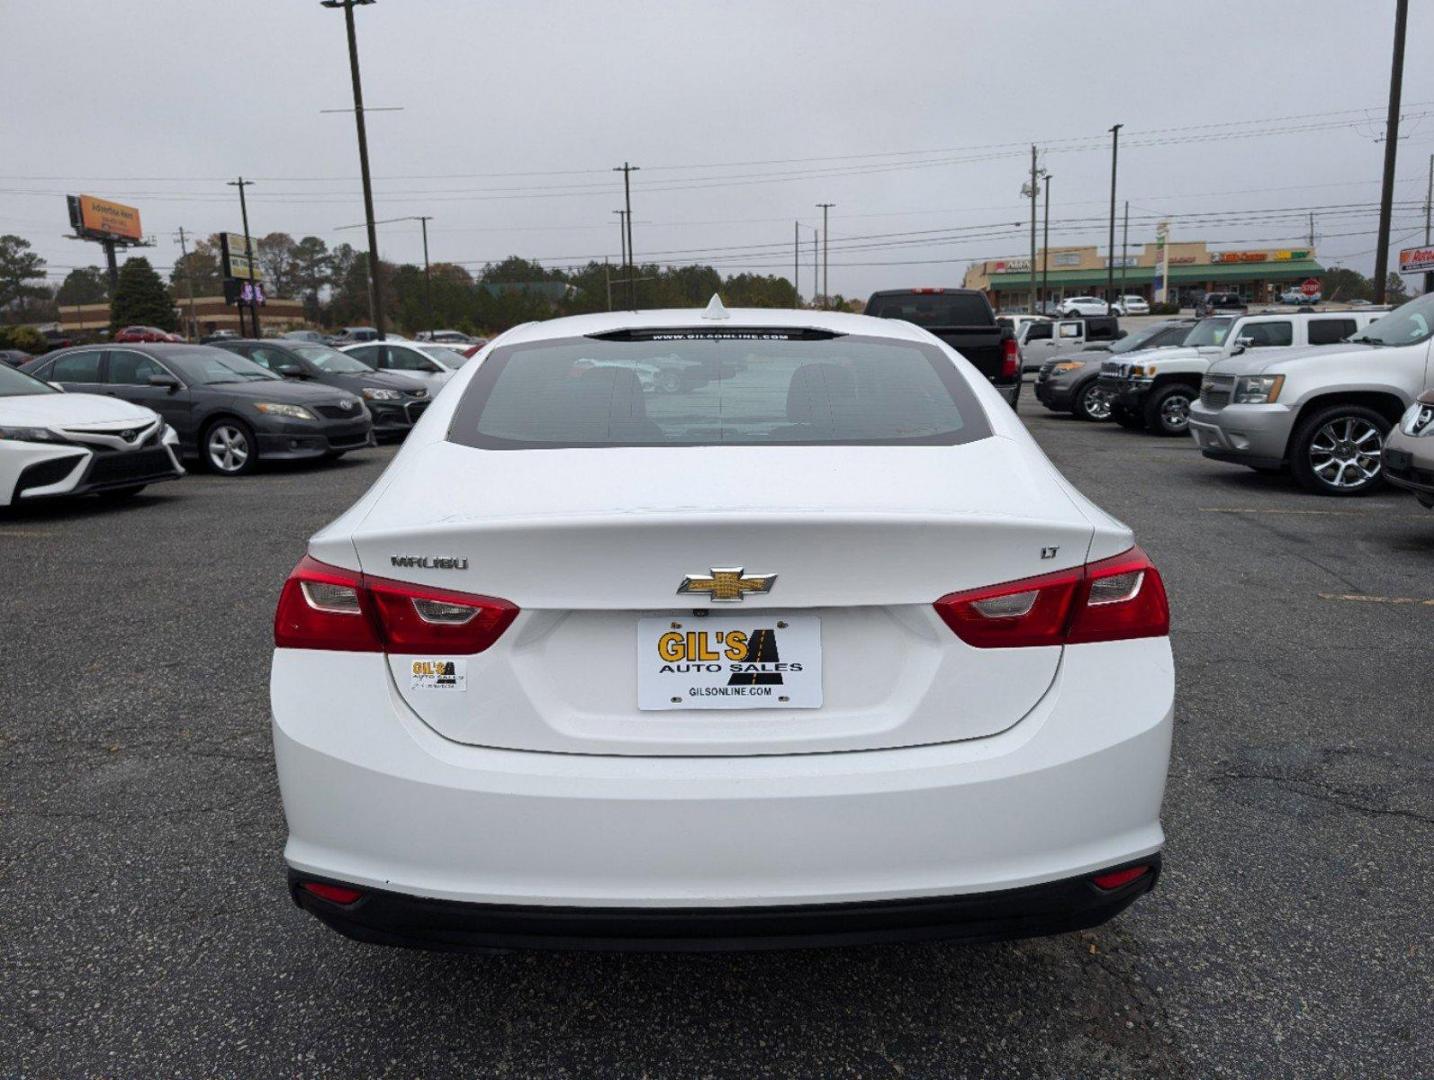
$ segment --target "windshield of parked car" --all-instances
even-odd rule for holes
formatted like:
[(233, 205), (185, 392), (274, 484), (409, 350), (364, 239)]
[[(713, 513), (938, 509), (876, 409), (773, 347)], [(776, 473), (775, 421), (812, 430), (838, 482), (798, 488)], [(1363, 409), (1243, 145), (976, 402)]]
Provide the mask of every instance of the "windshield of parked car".
[(1173, 328), (1162, 323), (1136, 330), (1125, 337), (1109, 344), (1110, 353), (1120, 354), (1164, 344), (1173, 344), (1176, 334), (1172, 331), (1179, 331), (1179, 337), (1184, 338), (1187, 328), (1183, 327)]
[(266, 380), (281, 380), (280, 376), (245, 358), (219, 349), (198, 348), (191, 350), (164, 353), (164, 362), (177, 370), (189, 385), (211, 385)]
[(55, 388), (42, 381), (8, 366), (0, 364), (0, 397), (8, 397), (60, 393)]
[(875, 337), (835, 336), (814, 330), (750, 329), (647, 331), (612, 336), (617, 339), (574, 338), (510, 346), (491, 353), (470, 383), (454, 414), (452, 440), (488, 449), (681, 445), (953, 445), (987, 437), (991, 429), (971, 387), (942, 350), (922, 344)]
[(441, 345), (421, 345), (414, 348), (437, 362), (446, 369), (455, 370), (463, 365), (469, 359), (458, 351), (450, 347)]
[(351, 356), (325, 345), (315, 344), (289, 345), (291, 351), (327, 373), (338, 374), (356, 374), (371, 373), (373, 369)]
[(901, 319), (922, 327), (945, 326), (992, 326), (991, 309), (983, 295), (968, 293), (923, 293), (912, 291), (877, 294), (872, 297), (865, 314), (876, 317)]
[(1184, 341), (1183, 345), (1192, 347), (1209, 346), (1221, 346), (1226, 338), (1235, 320), (1228, 317), (1207, 318), (1196, 324)]
[(1348, 339), (1349, 341), (1393, 346), (1417, 344), (1429, 340), (1434, 334), (1434, 294), (1421, 296), (1382, 316), (1368, 326), (1363, 332)]

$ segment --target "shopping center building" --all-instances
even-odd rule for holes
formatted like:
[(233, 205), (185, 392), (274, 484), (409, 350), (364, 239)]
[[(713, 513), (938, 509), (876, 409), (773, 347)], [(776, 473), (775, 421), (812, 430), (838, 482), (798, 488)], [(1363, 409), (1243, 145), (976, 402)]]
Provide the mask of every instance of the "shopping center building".
[[(1324, 272), (1312, 248), (1268, 248), (1212, 250), (1202, 241), (1169, 243), (1169, 299), (1179, 298), (1187, 307), (1196, 292), (1235, 291), (1251, 303), (1273, 302), (1284, 291)], [(1044, 249), (1036, 250), (1035, 283), (1040, 303), (1075, 295), (1105, 295), (1109, 273), (1108, 260), (1096, 246), (1050, 248), (1048, 258)], [(965, 272), (964, 287), (985, 290), (998, 310), (1029, 306), (1032, 279), (1029, 255), (975, 263)], [(1159, 247), (1152, 243), (1132, 246), (1129, 255), (1115, 259), (1114, 282), (1117, 295), (1137, 295), (1154, 302), (1159, 268)]]
[[(229, 305), (221, 295), (197, 297), (193, 300), (193, 325), (190, 325), (191, 301), (182, 296), (176, 304), (177, 324), (193, 338), (223, 329), (247, 333), (250, 321), (246, 313), (242, 330), (237, 306)], [(60, 305), (60, 331), (72, 335), (95, 334), (109, 328), (111, 309), (108, 303), (81, 305)], [(270, 297), (258, 310), (262, 330), (284, 331), (308, 326), (302, 301)]]

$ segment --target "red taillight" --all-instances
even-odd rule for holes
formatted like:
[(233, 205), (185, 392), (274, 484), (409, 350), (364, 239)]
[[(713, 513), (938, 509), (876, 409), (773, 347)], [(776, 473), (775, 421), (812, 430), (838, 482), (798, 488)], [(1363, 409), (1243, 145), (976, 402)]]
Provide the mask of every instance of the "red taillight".
[(1003, 378), (1008, 379), (1019, 377), (1020, 372), (1020, 354), (1018, 342), (1013, 338), (1003, 339), (1002, 363), (1001, 372)]
[(965, 643), (981, 648), (1058, 645), (1165, 636), (1169, 630), (1168, 603), (1160, 575), (1141, 548), (1134, 547), (1120, 555), (1070, 570), (946, 595), (933, 605), (941, 617)]
[(340, 905), (348, 905), (356, 902), (364, 896), (363, 891), (354, 888), (318, 882), (303, 882), (301, 886), (304, 890), (321, 899)]
[(520, 609), (505, 600), (372, 577), (322, 563), (306, 556), (294, 569), (284, 586), (275, 615), (275, 643), (278, 647), (409, 654), (467, 655), (484, 651), (498, 639), (516, 617)]
[(1150, 867), (1143, 864), (1094, 876), (1090, 879), (1096, 886), (1104, 890), (1113, 890), (1121, 887), (1144, 876), (1150, 871)]

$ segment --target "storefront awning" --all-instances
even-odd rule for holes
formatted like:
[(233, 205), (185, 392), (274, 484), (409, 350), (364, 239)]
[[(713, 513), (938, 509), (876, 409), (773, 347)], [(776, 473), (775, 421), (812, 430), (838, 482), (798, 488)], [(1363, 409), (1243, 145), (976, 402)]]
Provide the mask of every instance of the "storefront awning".
[[(1267, 281), (1301, 280), (1322, 274), (1325, 270), (1315, 259), (1255, 263), (1176, 265), (1170, 267), (1171, 283), (1262, 280)], [(1107, 283), (1106, 269), (1068, 271), (1051, 270), (1044, 278), (1049, 288), (1061, 288), (1068, 292), (1073, 288), (1086, 289), (1103, 289)], [(1142, 266), (1116, 270), (1114, 279), (1117, 289), (1123, 284), (1128, 287), (1152, 286), (1154, 281), (1154, 268)], [(1030, 290), (1031, 276), (1024, 273), (1001, 273), (991, 275), (989, 289), (1000, 292)], [(1037, 287), (1043, 282), (1039, 269), (1035, 277)]]

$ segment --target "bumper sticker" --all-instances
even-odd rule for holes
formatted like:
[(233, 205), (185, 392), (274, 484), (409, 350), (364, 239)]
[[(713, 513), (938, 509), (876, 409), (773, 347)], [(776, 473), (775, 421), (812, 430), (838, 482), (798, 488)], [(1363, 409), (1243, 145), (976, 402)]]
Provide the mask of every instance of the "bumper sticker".
[(414, 690), (454, 690), (461, 691), (466, 690), (466, 659), (414, 659), (411, 663), (409, 689)]

